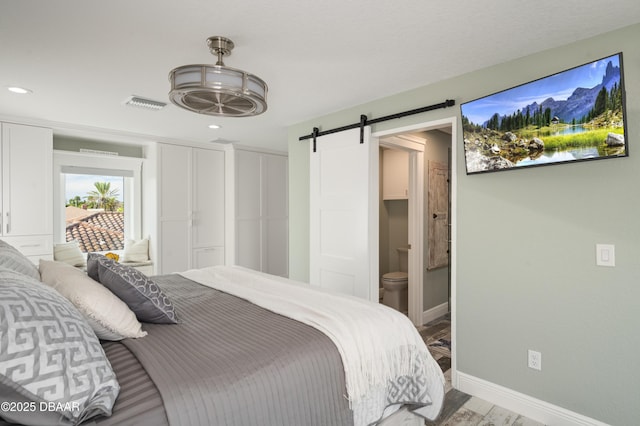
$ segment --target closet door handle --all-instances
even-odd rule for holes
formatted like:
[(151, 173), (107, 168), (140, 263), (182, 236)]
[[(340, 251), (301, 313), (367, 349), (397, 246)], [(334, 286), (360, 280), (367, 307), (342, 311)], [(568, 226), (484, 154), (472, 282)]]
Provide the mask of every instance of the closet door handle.
[(434, 213), (432, 217), (434, 218), (432, 219), (436, 219), (438, 216), (438, 215)]
[(5, 228), (5, 234), (9, 234), (10, 230), (10, 214), (11, 213), (7, 212), (4, 214), (6, 215)]

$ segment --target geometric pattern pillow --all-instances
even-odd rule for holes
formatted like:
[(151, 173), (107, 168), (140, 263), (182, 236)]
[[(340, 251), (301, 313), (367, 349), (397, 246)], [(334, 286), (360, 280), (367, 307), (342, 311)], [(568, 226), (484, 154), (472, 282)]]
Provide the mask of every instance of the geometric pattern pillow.
[(30, 276), (40, 281), (40, 276), (37, 268), (33, 262), (32, 262), (14, 247), (2, 240), (0, 240), (0, 266), (7, 269)]
[(0, 400), (17, 403), (28, 410), (19, 411), (1, 410), (0, 415), (7, 421), (25, 424), (77, 424), (98, 415), (109, 416), (120, 389), (115, 375), (98, 339), (77, 309), (55, 290), (27, 276), (2, 268), (0, 274), (0, 359)]
[(97, 258), (99, 282), (122, 300), (136, 315), (139, 321), (150, 323), (174, 324), (178, 322), (173, 304), (154, 281), (135, 268), (120, 264), (111, 259), (101, 256)]

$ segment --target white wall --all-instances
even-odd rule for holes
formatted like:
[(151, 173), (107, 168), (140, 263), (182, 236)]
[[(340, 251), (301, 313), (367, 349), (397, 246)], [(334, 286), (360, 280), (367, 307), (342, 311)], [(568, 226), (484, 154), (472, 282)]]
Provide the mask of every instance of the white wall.
[[(347, 125), (363, 112), (374, 118), (455, 98), (457, 106), (375, 125), (374, 132), (454, 116), (460, 119), (458, 104), (622, 51), (624, 58), (630, 156), (626, 158), (551, 166), (480, 175), (465, 176), (461, 140), (454, 141), (457, 158), (457, 281), (457, 368), (460, 372), (605, 423), (618, 425), (637, 424), (640, 368), (640, 335), (637, 331), (640, 294), (640, 185), (640, 156), (635, 148), (640, 141), (640, 50), (636, 47), (640, 36), (640, 24), (593, 38), (495, 66), (295, 125), (289, 128), (290, 192), (290, 254), (291, 277), (305, 281), (308, 277), (308, 141), (298, 142), (298, 136), (308, 134), (315, 125), (323, 129)], [(616, 268), (604, 268), (595, 266), (595, 243), (610, 243), (616, 246)], [(543, 370), (539, 372), (526, 368), (527, 348), (543, 353)], [(457, 134), (462, 135), (459, 119)]]

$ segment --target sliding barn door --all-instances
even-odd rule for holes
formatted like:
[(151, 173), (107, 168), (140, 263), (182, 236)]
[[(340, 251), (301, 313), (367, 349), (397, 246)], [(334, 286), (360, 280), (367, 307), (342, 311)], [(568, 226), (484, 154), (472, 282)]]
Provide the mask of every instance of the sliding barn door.
[(366, 126), (364, 144), (360, 144), (360, 129), (355, 129), (318, 137), (315, 153), (311, 142), (310, 155), (310, 284), (322, 287), (374, 301), (378, 300), (378, 195), (378, 148), (370, 143), (370, 129)]

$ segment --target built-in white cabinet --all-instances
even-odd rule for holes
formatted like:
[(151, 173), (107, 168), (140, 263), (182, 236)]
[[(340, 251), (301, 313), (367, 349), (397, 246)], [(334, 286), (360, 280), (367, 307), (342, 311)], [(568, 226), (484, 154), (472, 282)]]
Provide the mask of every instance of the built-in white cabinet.
[(193, 166), (191, 191), (192, 197), (192, 225), (191, 230), (192, 250), (192, 268), (200, 268), (225, 263), (224, 251), (225, 241), (225, 155), (223, 151), (200, 149), (194, 148), (192, 152), (192, 162)]
[(288, 276), (288, 158), (283, 155), (243, 150), (237, 149), (235, 153), (234, 169), (235, 193), (235, 264), (275, 275)]
[(407, 151), (392, 149), (384, 149), (382, 153), (382, 190), (383, 200), (391, 200), (408, 199), (409, 181), (409, 155)]
[(1, 226), (0, 237), (37, 263), (39, 258), (52, 259), (53, 249), (53, 190), (52, 179), (53, 137), (51, 129), (10, 123), (0, 123), (1, 129), (0, 151), (2, 172), (1, 173)]
[(158, 237), (159, 256), (157, 273), (164, 274), (184, 271), (188, 269), (224, 264), (224, 249), (225, 227), (224, 219), (225, 207), (225, 155), (223, 151), (165, 144), (160, 144), (158, 152), (158, 176), (159, 198)]

